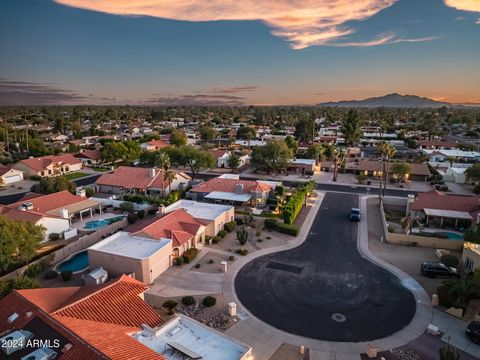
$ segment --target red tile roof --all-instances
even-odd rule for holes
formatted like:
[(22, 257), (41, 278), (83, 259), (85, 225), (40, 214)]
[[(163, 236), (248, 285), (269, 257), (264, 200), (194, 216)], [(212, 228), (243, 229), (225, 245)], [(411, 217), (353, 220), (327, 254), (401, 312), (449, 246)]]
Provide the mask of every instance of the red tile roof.
[[(156, 169), (154, 177), (150, 176), (150, 169), (146, 168), (121, 166), (113, 173), (103, 174), (96, 182), (97, 185), (102, 185), (120, 187), (127, 189), (140, 189), (142, 190), (150, 188), (164, 189), (168, 189), (168, 183), (164, 179), (164, 169)], [(191, 178), (183, 173), (177, 173), (177, 175), (181, 176), (188, 180)]]
[(272, 188), (270, 185), (256, 181), (246, 180), (229, 179), (223, 178), (213, 178), (203, 183), (193, 187), (190, 191), (193, 192), (210, 193), (214, 191), (235, 193), (237, 183), (243, 185), (243, 193), (258, 192), (270, 192)]
[(0, 164), (0, 176), (2, 176), (11, 170), (11, 168), (2, 164)]
[(422, 211), (425, 209), (433, 209), (467, 212), (475, 219), (480, 209), (480, 196), (470, 196), (450, 195), (434, 190), (432, 191), (418, 193), (414, 201), (411, 205), (411, 210)]
[(217, 159), (223, 156), (227, 151), (225, 150), (214, 150), (210, 151), (210, 154), (216, 159)]
[(0, 205), (0, 216), (4, 216), (12, 220), (30, 222), (35, 223), (37, 222), (44, 217), (44, 216), (45, 215), (30, 211), (24, 211), (9, 207)]
[(419, 147), (440, 148), (454, 148), (458, 146), (458, 144), (454, 141), (431, 140), (430, 140), (421, 140), (417, 142), (417, 146)]
[(155, 147), (157, 149), (161, 149), (169, 146), (170, 145), (166, 142), (162, 140), (151, 140), (153, 141), (149, 141), (148, 144)]
[(100, 160), (102, 157), (101, 152), (98, 150), (85, 150), (75, 155), (76, 158), (86, 158), (94, 160)]
[[(63, 208), (70, 205), (88, 200), (84, 197), (71, 194), (68, 190), (65, 190), (60, 192), (40, 196), (28, 199), (28, 202), (32, 203), (34, 212), (41, 213), (43, 214), (53, 210)], [(17, 208), (26, 202), (23, 198), (22, 200), (13, 204), (7, 205), (12, 208)]]
[(58, 156), (52, 155), (22, 160), (20, 162), (24, 164), (32, 169), (37, 172), (48, 169), (46, 168), (53, 163), (64, 163), (72, 165), (75, 164), (80, 164), (81, 160), (78, 159), (71, 154), (56, 155)]
[(158, 219), (152, 219), (147, 222), (139, 224), (130, 230), (133, 235), (145, 236), (158, 240), (162, 238), (172, 239), (173, 243), (173, 246), (180, 246), (196, 235), (198, 231), (203, 225), (195, 219), (183, 209), (178, 209)]
[[(131, 337), (130, 333), (140, 331), (141, 324), (146, 324), (152, 327), (158, 326), (162, 321), (159, 315), (144, 302), (140, 296), (147, 289), (144, 284), (130, 277), (124, 275), (107, 284), (96, 286), (19, 290), (12, 293), (0, 301), (0, 334), (7, 331), (22, 328), (33, 318), (39, 317), (50, 327), (63, 336), (72, 344), (72, 348), (58, 358), (62, 360), (107, 359), (121, 360), (126, 359), (143, 359), (166, 360), (163, 356), (153, 351)], [(15, 312), (21, 316), (11, 324), (5, 319)], [(27, 312), (31, 312), (31, 316), (27, 317)]]
[[(381, 162), (376, 160), (360, 160), (357, 169), (360, 171), (381, 171)], [(430, 175), (430, 171), (426, 163), (408, 163), (411, 168), (410, 175), (419, 175), (426, 176)], [(390, 165), (390, 169), (392, 167), (393, 161)]]

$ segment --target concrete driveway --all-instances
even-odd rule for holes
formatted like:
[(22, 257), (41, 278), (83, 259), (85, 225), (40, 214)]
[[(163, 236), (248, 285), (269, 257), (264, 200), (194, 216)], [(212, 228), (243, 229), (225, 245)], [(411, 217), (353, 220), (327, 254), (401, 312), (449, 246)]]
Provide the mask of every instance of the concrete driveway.
[(386, 337), (398, 331), (407, 325), (413, 317), (416, 308), (414, 296), (405, 288), (397, 277), (361, 256), (357, 249), (357, 224), (349, 221), (348, 216), (350, 208), (358, 206), (358, 196), (350, 194), (328, 193), (325, 197), (305, 242), (297, 248), (261, 256), (246, 264), (238, 273), (235, 280), (235, 287), (238, 298), (247, 309), (263, 321), (289, 333), (321, 340), (349, 342), (367, 341)]

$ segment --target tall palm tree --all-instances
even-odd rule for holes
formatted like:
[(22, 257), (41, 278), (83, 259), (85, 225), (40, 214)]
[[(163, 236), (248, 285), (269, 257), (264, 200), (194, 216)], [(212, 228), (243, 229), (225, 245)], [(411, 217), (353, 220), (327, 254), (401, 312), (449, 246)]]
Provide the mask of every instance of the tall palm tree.
[(171, 165), (171, 163), (169, 155), (163, 152), (159, 152), (155, 158), (154, 162), (154, 166), (160, 167), (164, 169), (166, 173), (170, 167)]
[(386, 173), (385, 173), (383, 190), (382, 191), (382, 196), (383, 198), (385, 193), (387, 182), (387, 180), (389, 176), (391, 160), (395, 155), (396, 153), (396, 149), (392, 146), (388, 144), (387, 143), (384, 149), (384, 154), (387, 161)]
[(389, 145), (384, 141), (380, 141), (377, 145), (377, 150), (379, 151), (380, 155), (380, 172), (379, 191), (379, 199), (382, 199), (382, 187), (384, 171), (384, 164), (386, 148)]
[(336, 182), (337, 180), (338, 171), (338, 167), (343, 163), (345, 156), (345, 151), (341, 149), (335, 149), (333, 154), (334, 168), (334, 174), (333, 181)]
[(171, 184), (174, 180), (176, 176), (176, 173), (170, 170), (166, 170), (164, 173), (164, 175), (163, 180), (167, 182), (168, 182), (169, 189), (169, 193), (171, 193)]

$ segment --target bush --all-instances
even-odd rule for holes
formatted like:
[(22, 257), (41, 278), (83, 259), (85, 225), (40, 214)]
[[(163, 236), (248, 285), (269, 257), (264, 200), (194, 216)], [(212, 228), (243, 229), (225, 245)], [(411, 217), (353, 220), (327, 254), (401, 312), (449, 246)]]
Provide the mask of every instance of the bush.
[(35, 181), (40, 181), (42, 177), (38, 175), (31, 175), (30, 178), (30, 180)]
[(158, 210), (154, 209), (150, 209), (147, 211), (148, 215), (155, 215)]
[(198, 254), (199, 250), (195, 248), (191, 248), (186, 251), (185, 252), (182, 257), (183, 257), (184, 263), (188, 264), (189, 263), (195, 259), (195, 258)]
[(217, 235), (221, 237), (222, 238), (226, 236), (227, 232), (224, 230), (220, 230)]
[(25, 270), (24, 275), (25, 276), (32, 278), (36, 278), (38, 276), (39, 270), (39, 266), (36, 264), (32, 264)]
[(69, 270), (64, 270), (66, 271), (62, 271), (61, 274), (63, 281), (69, 281), (71, 278), (73, 274), (73, 272)]
[(189, 306), (194, 304), (195, 302), (195, 300), (193, 296), (184, 296), (182, 299), (182, 304), (186, 306)]
[(243, 227), (241, 229), (236, 231), (236, 237), (239, 242), (242, 246), (246, 244), (248, 240), (248, 232), (245, 226), (241, 226)]
[(205, 239), (205, 243), (207, 243), (213, 238), (211, 236), (207, 236), (206, 234)]
[(274, 219), (265, 219), (264, 224), (265, 228), (269, 230), (275, 230), (277, 227), (278, 221)]
[(263, 242), (263, 239), (259, 238), (258, 240), (257, 238), (257, 242)]
[(458, 263), (459, 265), (459, 260), (457, 256), (448, 254), (444, 254), (440, 259), (443, 264), (449, 267), (457, 267)]
[(227, 222), (224, 226), (224, 230), (228, 232), (229, 233), (235, 230), (236, 226), (236, 222), (234, 221), (230, 221), (232, 222)]
[(55, 241), (60, 239), (60, 235), (57, 233), (50, 233), (48, 237), (49, 239), (49, 241)]
[(176, 301), (172, 300), (166, 300), (161, 306), (167, 310), (169, 315), (172, 315), (174, 312), (174, 310), (178, 304)]
[(284, 224), (278, 224), (277, 227), (277, 231), (290, 235), (295, 236), (297, 236), (300, 230), (298, 226), (294, 225)]
[(203, 305), (206, 307), (211, 307), (215, 305), (216, 303), (216, 298), (211, 296), (208, 296), (203, 299)]
[(212, 243), (215, 244), (216, 244), (220, 242), (222, 238), (219, 236), (214, 236), (212, 239)]
[(231, 255), (228, 257), (229, 262), (230, 261), (235, 261), (235, 256)]
[(134, 204), (130, 202), (124, 201), (126, 202), (122, 202), (119, 207), (122, 211), (129, 211), (129, 212), (134, 210)]
[(199, 264), (198, 262), (195, 266), (196, 269), (199, 269), (201, 266), (200, 262)]
[(143, 219), (145, 216), (145, 211), (143, 210), (139, 210), (137, 213), (139, 219)]
[(208, 264), (213, 264), (214, 262), (214, 260), (213, 259), (209, 259), (208, 262)]
[(55, 279), (58, 275), (57, 271), (53, 270), (49, 270), (49, 271), (45, 273), (44, 278), (47, 279)]
[(295, 219), (299, 213), (304, 204), (307, 193), (307, 189), (299, 189), (292, 195), (286, 204), (283, 209), (283, 216), (285, 224), (292, 224)]
[(243, 225), (244, 223), (244, 219), (242, 218), (236, 218), (235, 221), (237, 225)]
[(138, 215), (136, 213), (130, 212), (127, 217), (127, 220), (129, 224), (134, 224), (138, 219)]
[(248, 254), (248, 250), (243, 248), (239, 248), (241, 249), (237, 249), (235, 252), (240, 255), (245, 256)]
[(178, 257), (176, 260), (176, 264), (179, 266), (183, 265), (184, 261), (184, 258), (182, 257)]
[(473, 193), (478, 194), (480, 194), (480, 183), (476, 185), (475, 186), (473, 190)]

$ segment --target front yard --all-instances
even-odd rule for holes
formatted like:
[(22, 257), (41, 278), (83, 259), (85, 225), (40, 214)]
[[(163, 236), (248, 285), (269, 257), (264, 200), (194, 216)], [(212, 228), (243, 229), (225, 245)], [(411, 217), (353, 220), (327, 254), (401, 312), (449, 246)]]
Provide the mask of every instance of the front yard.
[(72, 181), (70, 180), (74, 180), (85, 177), (91, 175), (86, 173), (80, 172), (73, 172), (62, 176), (66, 179)]

